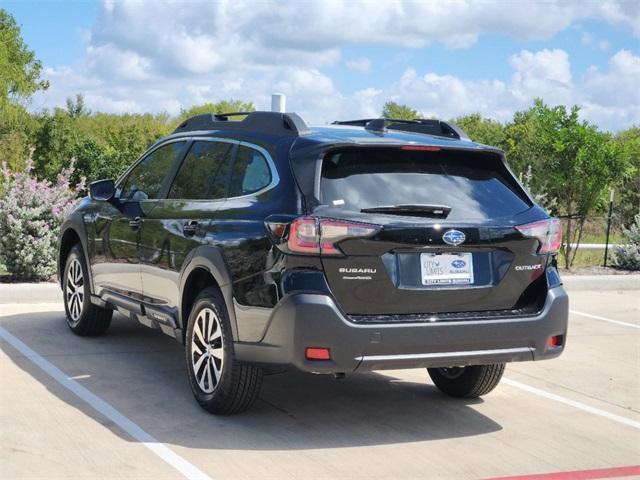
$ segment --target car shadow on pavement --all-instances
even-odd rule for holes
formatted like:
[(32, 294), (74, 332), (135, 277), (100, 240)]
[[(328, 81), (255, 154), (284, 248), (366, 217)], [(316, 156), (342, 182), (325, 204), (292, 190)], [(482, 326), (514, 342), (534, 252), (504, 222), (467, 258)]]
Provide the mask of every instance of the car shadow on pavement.
[[(106, 336), (93, 338), (75, 336), (66, 327), (63, 312), (55, 311), (0, 317), (1, 325), (58, 368), (110, 404), (162, 443), (201, 449), (268, 450), (315, 449), (396, 444), (480, 435), (500, 430), (501, 426), (472, 407), (483, 400), (462, 400), (446, 398), (431, 384), (425, 370), (420, 382), (412, 382), (384, 373), (364, 373), (337, 380), (332, 377), (295, 372), (265, 376), (260, 398), (249, 412), (233, 416), (213, 416), (201, 410), (191, 395), (184, 365), (184, 348), (167, 336), (116, 315)], [(4, 342), (0, 342), (3, 350), (19, 368), (30, 375), (60, 399), (109, 428), (128, 442), (132, 439)], [(1, 388), (11, 388), (3, 375)], [(29, 393), (16, 391), (16, 401)]]

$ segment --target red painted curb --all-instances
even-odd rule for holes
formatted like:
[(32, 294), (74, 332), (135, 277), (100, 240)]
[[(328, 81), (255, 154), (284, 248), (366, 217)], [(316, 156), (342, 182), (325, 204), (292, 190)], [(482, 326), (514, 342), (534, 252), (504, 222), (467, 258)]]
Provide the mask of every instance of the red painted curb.
[(609, 468), (550, 473), (511, 476), (497, 477), (493, 477), (485, 480), (580, 480), (599, 479), (617, 477), (640, 476), (640, 465), (616, 467)]

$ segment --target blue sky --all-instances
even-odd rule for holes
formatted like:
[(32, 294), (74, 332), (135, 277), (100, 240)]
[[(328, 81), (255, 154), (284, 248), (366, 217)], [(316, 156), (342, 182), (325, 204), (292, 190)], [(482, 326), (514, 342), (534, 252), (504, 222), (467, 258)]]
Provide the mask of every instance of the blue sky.
[(35, 97), (31, 109), (62, 105), (67, 96), (83, 92), (91, 109), (117, 112), (166, 111), (174, 113), (193, 104), (230, 98), (252, 100), (258, 108), (267, 108), (270, 93), (281, 90), (288, 95), (289, 108), (316, 122), (378, 114), (387, 99), (411, 105), (422, 113), (446, 118), (476, 112), (503, 121), (539, 96), (551, 103), (579, 104), (584, 117), (612, 131), (640, 123), (640, 2), (627, 0), (519, 2), (410, 1), (390, 0), (383, 2), (357, 0), (346, 3), (337, 0), (285, 2), (191, 1), (1, 1), (0, 6), (12, 13), (21, 26), (24, 39), (42, 61), (52, 89)]

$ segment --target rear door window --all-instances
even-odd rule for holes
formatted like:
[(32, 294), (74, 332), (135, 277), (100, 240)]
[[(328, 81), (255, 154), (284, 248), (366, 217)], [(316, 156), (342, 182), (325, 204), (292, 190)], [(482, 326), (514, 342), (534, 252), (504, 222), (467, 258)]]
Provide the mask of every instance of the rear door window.
[(230, 165), (234, 146), (232, 143), (215, 141), (195, 141), (186, 156), (174, 180), (169, 193), (169, 199), (224, 199), (226, 187), (228, 182)]
[(324, 204), (356, 211), (381, 206), (414, 205), (444, 205), (452, 208), (446, 219), (454, 220), (499, 218), (516, 214), (528, 209), (531, 205), (509, 172), (496, 156), (471, 152), (442, 150), (437, 152), (407, 151), (396, 148), (364, 149), (351, 149), (330, 153), (323, 161), (321, 183), (321, 199)]

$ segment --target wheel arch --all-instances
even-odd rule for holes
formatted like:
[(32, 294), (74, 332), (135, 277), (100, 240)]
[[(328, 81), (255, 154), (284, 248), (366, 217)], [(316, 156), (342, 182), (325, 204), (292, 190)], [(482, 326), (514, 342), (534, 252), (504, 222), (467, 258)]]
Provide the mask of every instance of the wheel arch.
[(180, 291), (179, 320), (182, 330), (183, 340), (186, 333), (188, 319), (195, 299), (200, 291), (204, 288), (211, 286), (218, 288), (223, 296), (229, 317), (234, 341), (238, 339), (236, 319), (233, 300), (232, 281), (230, 273), (222, 252), (216, 247), (201, 246), (196, 249), (186, 263), (180, 277)]
[(71, 215), (62, 225), (59, 236), (58, 245), (58, 258), (57, 271), (58, 281), (62, 289), (62, 281), (63, 273), (69, 253), (75, 244), (80, 244), (83, 253), (86, 266), (89, 273), (88, 277), (91, 294), (94, 292), (93, 283), (93, 278), (91, 264), (89, 260), (89, 256), (86, 231), (84, 224), (79, 216)]

